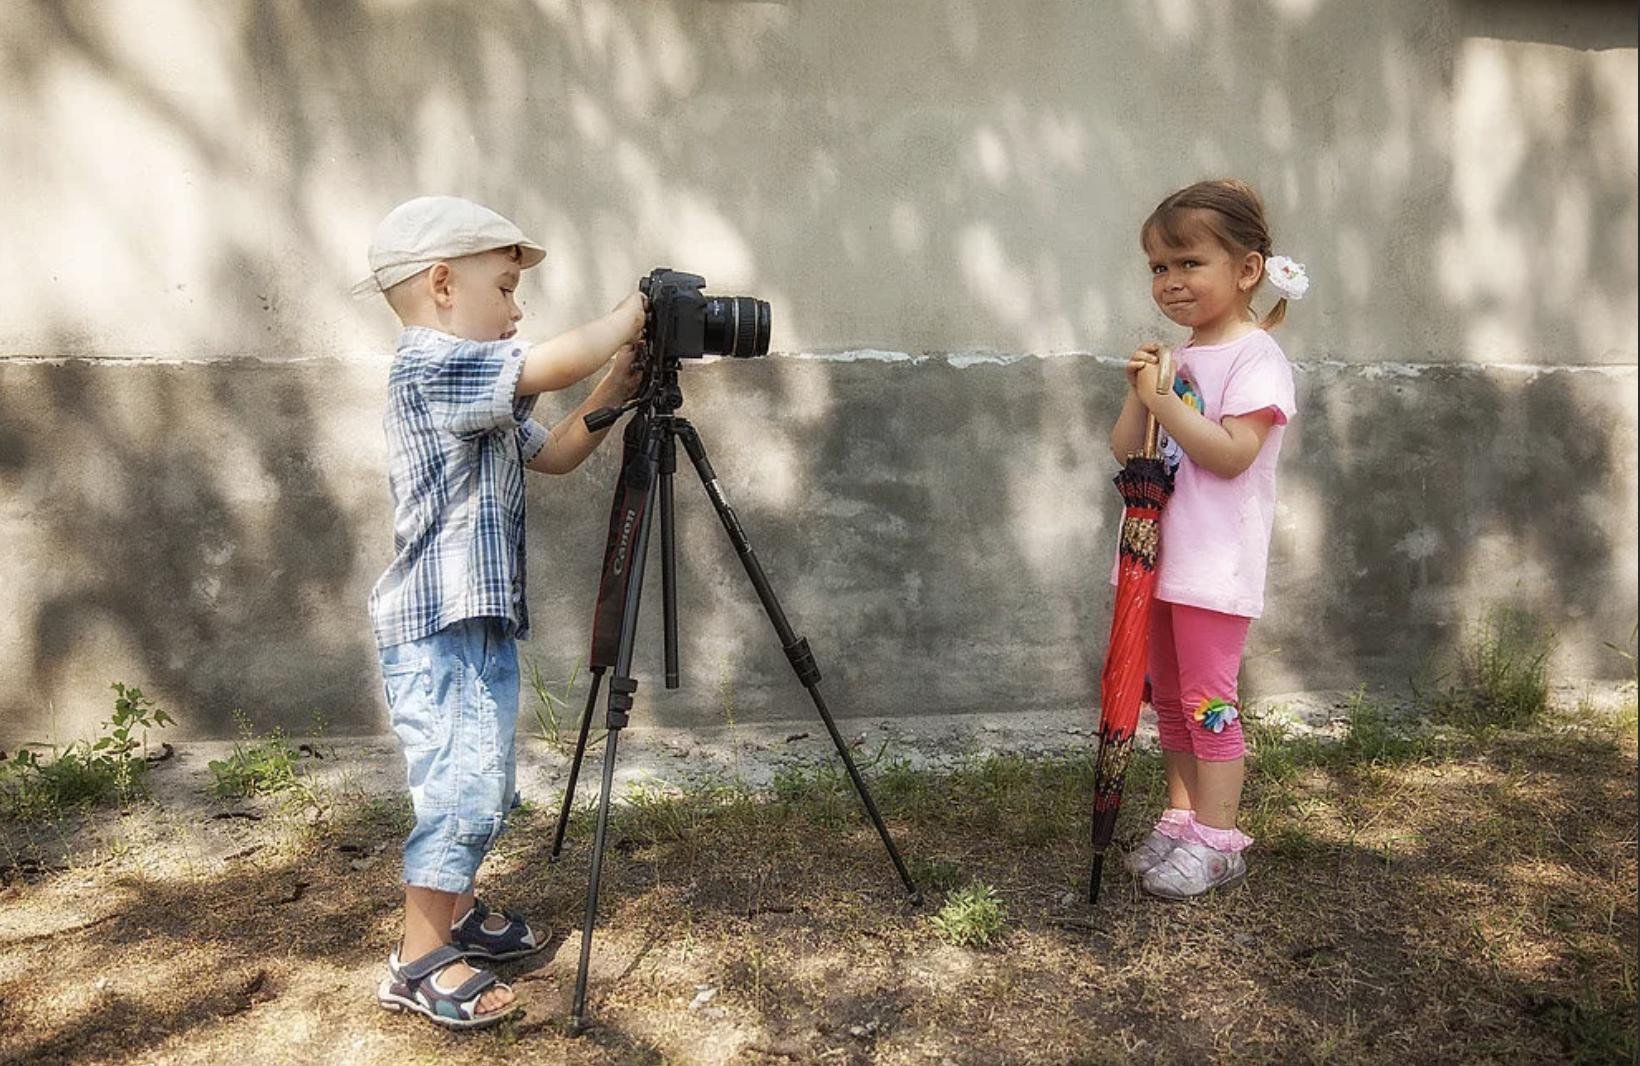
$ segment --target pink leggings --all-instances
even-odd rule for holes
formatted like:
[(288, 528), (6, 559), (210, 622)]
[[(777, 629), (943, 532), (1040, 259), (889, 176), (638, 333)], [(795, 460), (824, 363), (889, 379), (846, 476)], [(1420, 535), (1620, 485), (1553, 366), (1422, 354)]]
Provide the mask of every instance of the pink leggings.
[[(1204, 761), (1229, 761), (1246, 754), (1237, 693), (1237, 675), (1251, 618), (1155, 600), (1151, 614), (1149, 677), (1152, 703), (1156, 711), (1161, 746), (1165, 751), (1187, 752)], [(1224, 700), (1235, 707), (1234, 712), (1222, 708), (1203, 723), (1195, 713), (1211, 700)], [(1232, 717), (1217, 733), (1209, 728), (1214, 721)]]

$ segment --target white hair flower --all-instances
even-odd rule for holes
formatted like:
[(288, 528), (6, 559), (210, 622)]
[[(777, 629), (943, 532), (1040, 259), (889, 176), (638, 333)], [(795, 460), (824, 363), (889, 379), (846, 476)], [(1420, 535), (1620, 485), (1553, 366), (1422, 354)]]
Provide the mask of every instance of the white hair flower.
[(1265, 263), (1268, 280), (1284, 297), (1295, 301), (1303, 298), (1309, 286), (1309, 282), (1304, 266), (1287, 256), (1270, 256)]

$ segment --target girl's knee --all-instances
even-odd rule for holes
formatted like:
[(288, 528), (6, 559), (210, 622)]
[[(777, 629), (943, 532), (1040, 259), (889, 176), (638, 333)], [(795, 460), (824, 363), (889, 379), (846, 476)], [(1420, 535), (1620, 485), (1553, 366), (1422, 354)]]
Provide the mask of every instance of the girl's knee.
[(1158, 735), (1161, 748), (1166, 751), (1189, 753), (1193, 750), (1192, 739), (1186, 716), (1181, 708), (1168, 709), (1163, 706), (1156, 706)]
[(1191, 716), (1191, 741), (1193, 752), (1198, 758), (1210, 761), (1229, 761), (1245, 755), (1245, 742), (1239, 709), (1235, 702), (1221, 698), (1208, 698), (1200, 701)]

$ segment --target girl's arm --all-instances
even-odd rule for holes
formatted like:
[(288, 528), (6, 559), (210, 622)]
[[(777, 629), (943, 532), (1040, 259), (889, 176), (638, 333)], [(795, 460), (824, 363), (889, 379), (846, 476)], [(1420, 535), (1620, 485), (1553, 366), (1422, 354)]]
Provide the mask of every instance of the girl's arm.
[(1224, 478), (1233, 478), (1244, 472), (1255, 460), (1274, 421), (1274, 413), (1268, 409), (1237, 416), (1227, 416), (1217, 423), (1211, 421), (1170, 391), (1160, 394), (1155, 393), (1156, 369), (1152, 365), (1139, 370), (1135, 389), (1138, 400), (1147, 407), (1194, 463), (1209, 472)]
[(531, 348), (526, 355), (524, 366), (514, 393), (520, 397), (562, 389), (581, 381), (609, 361), (619, 348), (636, 340), (643, 327), (645, 315), (642, 296), (634, 292), (608, 314), (568, 331)]
[(1129, 457), (1142, 450), (1145, 426), (1146, 410), (1133, 388), (1128, 388), (1120, 414), (1110, 434), (1111, 453), (1118, 463), (1125, 463)]

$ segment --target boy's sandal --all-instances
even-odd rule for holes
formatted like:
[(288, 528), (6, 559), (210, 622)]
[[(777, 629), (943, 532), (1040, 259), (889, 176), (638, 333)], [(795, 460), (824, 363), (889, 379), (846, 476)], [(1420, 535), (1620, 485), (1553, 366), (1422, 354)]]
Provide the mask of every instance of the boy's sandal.
[(494, 962), (512, 960), (536, 953), (545, 946), (520, 914), (510, 911), (500, 912), (508, 922), (500, 931), (490, 931), (483, 923), (494, 913), (481, 901), (475, 899), (472, 909), (452, 929), (452, 943), (468, 957)]
[(465, 960), (462, 950), (452, 945), (444, 945), (409, 963), (400, 963), (396, 948), (387, 961), (388, 975), (378, 987), (377, 998), (380, 1006), (391, 1011), (411, 1011), (421, 1014), (437, 1025), (459, 1030), (476, 1029), (496, 1024), (519, 1011), (522, 1007), (516, 1000), (500, 1010), (480, 1014), (478, 1003), (484, 993), (492, 987), (509, 988), (499, 984), (496, 974), (480, 969), (454, 989), (446, 990), (437, 983), (437, 975), (450, 965)]

